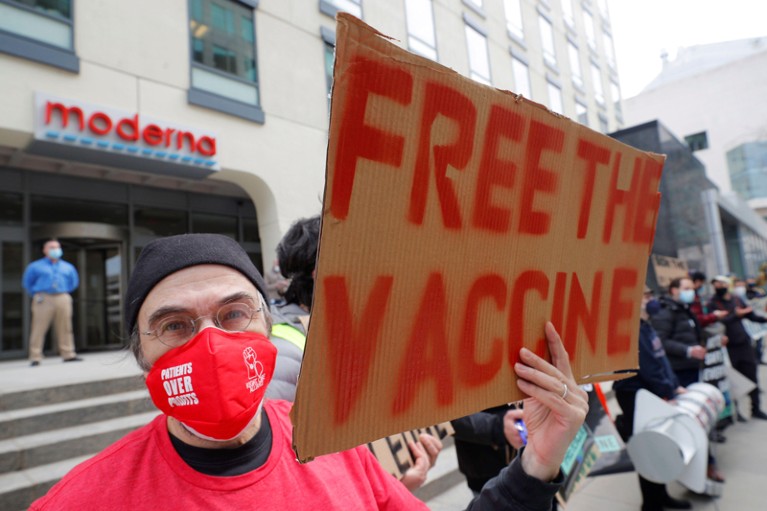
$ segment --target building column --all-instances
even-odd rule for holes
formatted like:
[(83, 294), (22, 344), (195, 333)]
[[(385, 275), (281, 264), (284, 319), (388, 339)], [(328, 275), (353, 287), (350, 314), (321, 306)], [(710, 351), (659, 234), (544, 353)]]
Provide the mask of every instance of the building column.
[(729, 267), (724, 236), (719, 212), (718, 197), (718, 191), (714, 188), (710, 188), (701, 193), (705, 214), (705, 218), (714, 254), (714, 260), (717, 274), (726, 275), (729, 271)]

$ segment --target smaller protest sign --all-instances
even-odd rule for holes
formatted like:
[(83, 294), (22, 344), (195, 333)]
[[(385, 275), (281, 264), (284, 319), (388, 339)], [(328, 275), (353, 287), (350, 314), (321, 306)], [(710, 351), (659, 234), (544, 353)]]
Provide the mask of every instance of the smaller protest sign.
[(720, 414), (719, 419), (725, 419), (733, 415), (732, 402), (730, 395), (730, 382), (727, 376), (726, 360), (727, 352), (721, 345), (722, 338), (721, 334), (709, 336), (706, 346), (707, 350), (704, 362), (704, 366), (700, 373), (700, 381), (716, 386), (722, 393), (725, 398), (725, 408)]
[(660, 288), (667, 289), (672, 280), (676, 278), (688, 277), (688, 267), (686, 261), (673, 257), (654, 254), (651, 257), (656, 277), (656, 282)]
[(368, 447), (385, 470), (400, 480), (406, 471), (416, 463), (408, 447), (408, 442), (418, 442), (420, 433), (429, 434), (441, 440), (455, 433), (449, 421), (431, 427), (413, 430), (397, 434), (368, 443)]

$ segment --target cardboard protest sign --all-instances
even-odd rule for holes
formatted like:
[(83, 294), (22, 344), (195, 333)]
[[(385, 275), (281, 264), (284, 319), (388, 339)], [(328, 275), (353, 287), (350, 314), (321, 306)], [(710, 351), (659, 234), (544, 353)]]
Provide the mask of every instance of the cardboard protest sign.
[(683, 260), (668, 256), (653, 254), (651, 258), (656, 277), (657, 284), (660, 288), (667, 289), (672, 280), (676, 278), (689, 277), (687, 262)]
[(401, 479), (406, 471), (415, 464), (415, 460), (410, 451), (408, 445), (408, 441), (418, 442), (420, 433), (429, 434), (441, 440), (455, 433), (450, 421), (430, 427), (414, 430), (394, 435), (368, 443), (368, 447), (378, 460), (384, 469), (396, 478)]
[(637, 150), (595, 132), (518, 95), (476, 83), (443, 66), (400, 49), (367, 25), (349, 15), (339, 14), (323, 216), (311, 321), (293, 415), (295, 449), (301, 461), (404, 431), (438, 423), (524, 397), (515, 384), (513, 366), (523, 345), (545, 356), (544, 323), (550, 319), (562, 335), (579, 382), (610, 378), (611, 371), (637, 367), (639, 308), (659, 204), (658, 189), (664, 157)]

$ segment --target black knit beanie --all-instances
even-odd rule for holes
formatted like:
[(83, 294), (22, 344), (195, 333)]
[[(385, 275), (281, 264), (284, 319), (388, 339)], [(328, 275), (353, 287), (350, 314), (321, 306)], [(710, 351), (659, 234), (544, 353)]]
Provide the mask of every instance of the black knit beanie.
[(127, 334), (131, 334), (136, 323), (139, 310), (149, 292), (165, 277), (175, 272), (188, 267), (205, 264), (216, 264), (228, 266), (240, 272), (251, 281), (262, 295), (266, 297), (266, 288), (263, 278), (239, 243), (226, 236), (217, 234), (184, 234), (154, 240), (144, 247), (137, 261), (129, 281), (125, 304), (125, 315)]

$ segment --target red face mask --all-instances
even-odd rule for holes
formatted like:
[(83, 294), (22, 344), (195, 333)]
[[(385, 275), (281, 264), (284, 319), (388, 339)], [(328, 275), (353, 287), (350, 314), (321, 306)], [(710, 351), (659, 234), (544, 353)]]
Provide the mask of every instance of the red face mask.
[(153, 402), (163, 413), (180, 421), (183, 425), (202, 438), (221, 441), (235, 438), (247, 427), (258, 411), (268, 385), (273, 375), (277, 351), (275, 347), (265, 335), (251, 332), (227, 332), (211, 327), (204, 329), (184, 345), (165, 353), (155, 362), (146, 379), (146, 384)]

